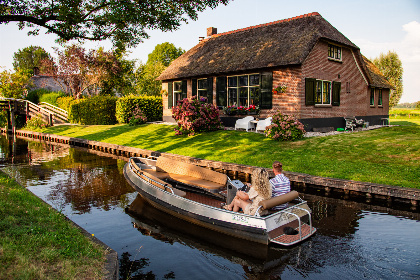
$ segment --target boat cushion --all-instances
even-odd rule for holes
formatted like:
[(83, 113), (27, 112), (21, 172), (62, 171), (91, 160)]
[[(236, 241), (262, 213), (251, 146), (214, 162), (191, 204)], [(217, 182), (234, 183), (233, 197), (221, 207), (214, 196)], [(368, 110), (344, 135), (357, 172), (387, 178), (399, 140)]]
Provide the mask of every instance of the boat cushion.
[(298, 198), (299, 194), (297, 191), (291, 191), (291, 192), (278, 196), (270, 198), (271, 199), (264, 200), (259, 203), (259, 205), (263, 207), (263, 209), (269, 209), (276, 206), (289, 202), (297, 198)]
[(187, 196), (186, 195), (186, 192), (183, 191), (175, 188), (170, 184), (156, 177), (152, 174), (151, 173), (152, 170), (149, 169), (145, 170), (141, 170), (141, 173), (148, 178), (153, 180), (156, 182), (161, 183), (159, 184), (152, 183), (152, 184), (161, 188), (161, 189), (168, 190), (168, 189), (163, 186), (166, 186), (172, 189), (176, 195), (183, 197)]
[(180, 182), (193, 185), (197, 185), (204, 188), (211, 190), (215, 190), (221, 188), (225, 186), (227, 182), (227, 176), (224, 174), (202, 167), (192, 164), (171, 159), (166, 157), (160, 156), (157, 160), (156, 164), (156, 168), (157, 172), (161, 171), (169, 173), (169, 177)]
[(166, 179), (170, 177), (169, 174), (170, 173), (164, 172), (155, 171), (152, 169), (141, 169), (156, 177), (162, 180)]

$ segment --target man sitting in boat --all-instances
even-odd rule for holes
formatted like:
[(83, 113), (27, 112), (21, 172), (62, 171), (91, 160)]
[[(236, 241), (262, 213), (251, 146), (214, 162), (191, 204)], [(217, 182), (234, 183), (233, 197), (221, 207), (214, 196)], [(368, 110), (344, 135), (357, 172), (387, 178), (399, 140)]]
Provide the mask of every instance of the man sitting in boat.
[[(283, 164), (278, 161), (274, 161), (272, 166), (275, 177), (269, 180), (272, 190), (272, 197), (274, 197), (282, 195), (287, 193), (291, 191), (289, 179), (283, 174), (282, 165)], [(285, 203), (272, 208), (274, 210), (280, 210), (284, 209), (288, 207), (288, 203)]]
[[(272, 194), (271, 188), (269, 182), (269, 176), (267, 171), (263, 168), (256, 168), (252, 173), (251, 177), (251, 181), (250, 190), (247, 192), (242, 191), (238, 191), (235, 197), (229, 205), (225, 205), (224, 208), (231, 211), (237, 212), (241, 209), (243, 210), (244, 214), (255, 215), (261, 201), (272, 198), (271, 192)], [(262, 215), (266, 213), (259, 213)]]

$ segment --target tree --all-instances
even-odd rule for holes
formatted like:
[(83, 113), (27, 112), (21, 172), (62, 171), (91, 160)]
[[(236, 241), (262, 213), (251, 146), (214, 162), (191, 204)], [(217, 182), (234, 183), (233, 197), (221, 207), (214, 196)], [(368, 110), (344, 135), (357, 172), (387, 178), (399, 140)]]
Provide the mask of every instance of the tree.
[(42, 73), (52, 76), (67, 94), (72, 95), (75, 99), (79, 99), (83, 93), (89, 95), (97, 95), (102, 84), (106, 80), (112, 75), (118, 75), (121, 71), (121, 66), (112, 51), (106, 52), (103, 49), (86, 51), (83, 47), (76, 45), (71, 45), (62, 50), (55, 49), (58, 57), (57, 62), (52, 59), (47, 59), (43, 60), (41, 68)]
[(420, 109), (420, 101), (417, 101), (416, 103), (416, 107), (414, 108), (419, 109)]
[(169, 65), (173, 60), (177, 58), (185, 52), (182, 48), (176, 48), (174, 44), (166, 42), (161, 44), (156, 45), (156, 46), (152, 52), (148, 56), (147, 64), (156, 64), (157, 62), (161, 62), (165, 67), (169, 66)]
[(36, 46), (30, 46), (25, 48), (21, 49), (14, 53), (14, 60), (13, 65), (16, 72), (18, 70), (16, 69), (27, 70), (30, 74), (34, 74), (34, 67), (40, 67), (42, 59), (52, 59), (49, 53), (45, 51), (42, 47)]
[(125, 59), (126, 52), (125, 47), (121, 45), (111, 52), (103, 52), (103, 50), (99, 50), (98, 63), (102, 63), (105, 67), (107, 73), (101, 83), (101, 88), (100, 95), (114, 95), (117, 93), (123, 95), (132, 94), (134, 90), (134, 86), (135, 74), (134, 75), (135, 61), (133, 60), (129, 60)]
[(374, 58), (373, 62), (385, 76), (394, 88), (391, 92), (389, 100), (389, 104), (390, 108), (391, 108), (398, 104), (403, 92), (403, 79), (402, 81), (403, 69), (402, 64), (396, 52), (389, 51), (385, 56), (382, 52), (378, 58)]
[(180, 48), (176, 48), (174, 44), (166, 42), (161, 44), (156, 45), (153, 51), (148, 55), (148, 59), (146, 64), (140, 64), (135, 74), (136, 76), (136, 90), (138, 94), (144, 94), (149, 95), (160, 96), (161, 92), (162, 82), (155, 80), (166, 68), (170, 63), (181, 55), (186, 51)]
[(13, 73), (6, 70), (0, 72), (0, 96), (6, 98), (10, 98), (23, 99), (27, 92), (26, 87), (31, 85), (31, 76), (29, 72), (25, 70), (18, 69), (17, 71)]
[(227, 4), (230, 0), (208, 0), (200, 1), (184, 0), (180, 1), (166, 0), (144, 0), (140, 1), (128, 0), (86, 0), (72, 1), (64, 0), (48, 1), (30, 0), (26, 1), (10, 0), (2, 0), (0, 6), (0, 23), (17, 22), (20, 29), (27, 27), (33, 28), (27, 35), (38, 35), (41, 27), (47, 28), (47, 33), (53, 33), (58, 35), (61, 42), (75, 39), (82, 40), (100, 40), (111, 39), (115, 45), (118, 42), (126, 43), (130, 46), (135, 46), (148, 36), (146, 29), (159, 29), (163, 31), (171, 31), (177, 29), (182, 22), (187, 22), (188, 18), (197, 20), (197, 13), (203, 11), (208, 7), (214, 8), (219, 4)]
[(138, 68), (135, 73), (136, 83), (136, 90), (137, 94), (143, 95), (160, 96), (161, 94), (162, 82), (155, 80), (163, 71), (166, 67), (161, 62), (157, 62), (154, 64), (141, 64)]

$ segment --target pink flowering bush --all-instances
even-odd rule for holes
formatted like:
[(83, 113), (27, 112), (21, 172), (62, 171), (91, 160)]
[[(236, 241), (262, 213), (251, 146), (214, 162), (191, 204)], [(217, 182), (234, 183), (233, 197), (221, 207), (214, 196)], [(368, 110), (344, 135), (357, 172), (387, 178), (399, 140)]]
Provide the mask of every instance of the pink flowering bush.
[(266, 136), (273, 139), (278, 141), (282, 141), (295, 140), (303, 138), (304, 134), (305, 134), (304, 125), (294, 117), (279, 112), (272, 117), (272, 124), (266, 128), (265, 133)]
[(147, 122), (147, 118), (143, 112), (139, 107), (140, 106), (136, 106), (133, 111), (132, 113), (132, 117), (129, 120), (129, 125), (131, 126), (143, 124)]
[(178, 102), (177, 106), (173, 107), (172, 112), (172, 116), (177, 122), (178, 126), (175, 130), (175, 134), (178, 135), (188, 134), (189, 136), (193, 135), (198, 132), (208, 131), (212, 131), (217, 130), (222, 128), (221, 121), (219, 117), (219, 110), (213, 104), (207, 103), (207, 99), (203, 97), (199, 101), (194, 97), (190, 100), (186, 98)]

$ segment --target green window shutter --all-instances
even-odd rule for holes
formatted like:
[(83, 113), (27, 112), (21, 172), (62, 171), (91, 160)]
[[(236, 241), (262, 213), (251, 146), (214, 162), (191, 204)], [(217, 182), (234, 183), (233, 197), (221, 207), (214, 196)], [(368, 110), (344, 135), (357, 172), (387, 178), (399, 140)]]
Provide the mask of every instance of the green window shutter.
[(171, 109), (173, 106), (173, 84), (174, 83), (170, 82), (168, 84), (168, 109)]
[(197, 79), (192, 79), (192, 96), (197, 96)]
[(182, 100), (186, 98), (187, 98), (187, 80), (182, 80), (182, 91), (181, 98)]
[(221, 76), (223, 77), (217, 77), (216, 80), (216, 105), (219, 106), (227, 106), (227, 77), (225, 76)]
[(333, 82), (332, 102), (332, 105), (335, 106), (339, 106), (340, 104), (340, 96), (341, 86), (341, 82)]
[(213, 79), (212, 77), (207, 79), (207, 93), (208, 103), (212, 104), (213, 102)]
[(315, 103), (314, 96), (315, 98), (316, 80), (317, 79), (307, 78), (305, 80), (305, 104), (308, 105), (314, 105)]
[(272, 107), (272, 93), (273, 77), (273, 73), (271, 72), (267, 72), (265, 73), (261, 73), (260, 76), (260, 108), (263, 109), (271, 109)]

